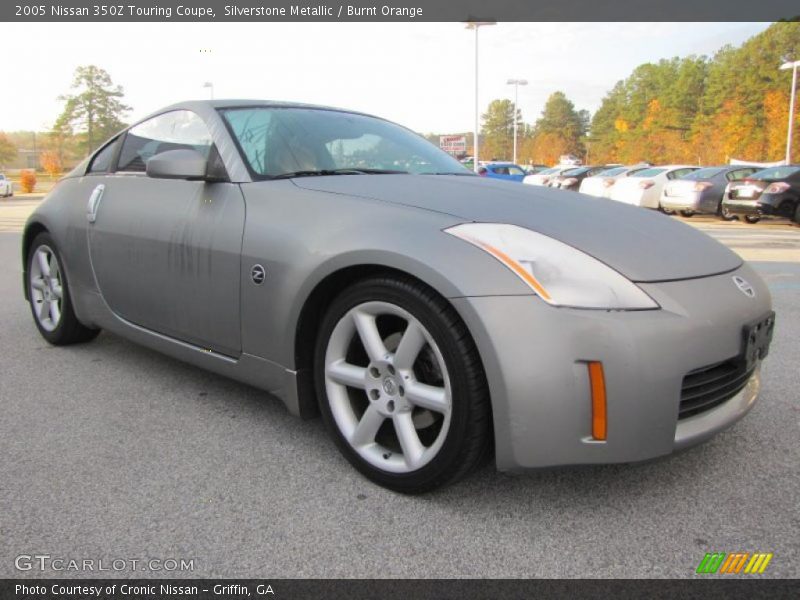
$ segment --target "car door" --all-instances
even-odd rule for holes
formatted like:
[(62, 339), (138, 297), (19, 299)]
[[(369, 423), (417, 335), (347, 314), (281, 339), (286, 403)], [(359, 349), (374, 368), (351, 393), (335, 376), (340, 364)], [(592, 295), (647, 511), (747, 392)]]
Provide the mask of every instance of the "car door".
[(215, 151), (211, 136), (201, 117), (189, 111), (179, 110), (162, 114), (136, 125), (126, 133), (119, 151), (114, 172), (98, 179), (87, 199), (88, 241), (92, 267), (97, 286), (109, 308), (118, 316), (136, 325), (221, 354), (236, 356), (241, 352), (240, 317), (240, 256), (245, 217), (244, 199), (238, 185), (229, 183), (150, 178), (145, 173), (146, 161), (152, 156), (168, 150), (191, 148), (208, 157)]

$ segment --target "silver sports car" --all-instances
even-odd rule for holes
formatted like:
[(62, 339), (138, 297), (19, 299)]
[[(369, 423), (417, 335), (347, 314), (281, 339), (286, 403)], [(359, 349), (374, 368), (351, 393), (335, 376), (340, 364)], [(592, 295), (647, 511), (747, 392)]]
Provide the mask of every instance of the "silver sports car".
[(491, 451), (500, 471), (558, 465), (640, 461), (699, 443), (738, 420), (752, 407), (760, 387), (760, 362), (767, 355), (774, 323), (770, 294), (759, 276), (734, 253), (704, 234), (660, 214), (606, 200), (478, 177), (413, 132), (376, 117), (337, 109), (262, 101), (214, 101), (181, 103), (155, 113), (109, 141), (61, 181), (28, 220), (23, 241), (24, 285), (36, 325), (47, 341), (59, 345), (92, 340), (101, 328), (201, 367), (247, 382), (280, 398), (291, 412), (306, 418), (320, 413), (345, 457), (372, 481), (401, 492), (420, 492), (451, 482), (468, 472)]

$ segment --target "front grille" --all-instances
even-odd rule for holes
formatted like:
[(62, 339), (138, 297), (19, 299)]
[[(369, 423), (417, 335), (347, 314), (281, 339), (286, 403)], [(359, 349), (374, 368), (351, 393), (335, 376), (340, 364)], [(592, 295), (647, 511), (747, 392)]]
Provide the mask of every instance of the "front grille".
[(730, 399), (744, 388), (754, 371), (754, 365), (749, 369), (744, 361), (737, 359), (733, 359), (691, 371), (684, 377), (682, 385), (678, 419), (684, 419), (712, 409)]

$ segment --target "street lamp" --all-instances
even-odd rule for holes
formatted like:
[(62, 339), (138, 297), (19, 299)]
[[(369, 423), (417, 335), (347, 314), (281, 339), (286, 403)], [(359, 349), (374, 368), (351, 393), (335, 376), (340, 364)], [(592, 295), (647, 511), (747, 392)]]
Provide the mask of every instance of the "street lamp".
[(786, 61), (779, 69), (784, 70), (792, 69), (793, 73), (792, 80), (792, 85), (790, 97), (789, 119), (788, 128), (786, 153), (785, 158), (785, 162), (787, 165), (791, 164), (792, 135), (793, 131), (795, 106), (795, 99), (797, 79), (797, 70), (800, 65), (800, 60), (796, 61)]
[(513, 126), (513, 163), (517, 165), (517, 117), (518, 95), (518, 86), (527, 86), (528, 81), (524, 79), (508, 79), (506, 83), (509, 85), (514, 85), (515, 92), (514, 99)]
[(479, 168), (478, 162), (479, 144), (479, 97), (478, 93), (479, 81), (478, 74), (479, 76), (478, 66), (479, 62), (478, 57), (478, 32), (480, 27), (485, 26), (496, 25), (496, 22), (492, 21), (483, 22), (477, 21), (473, 21), (466, 24), (466, 29), (474, 29), (475, 33), (475, 118), (474, 133), (473, 156), (473, 168), (476, 173)]
[(205, 88), (209, 88), (210, 97), (213, 101), (214, 95), (214, 86), (212, 82), (205, 82), (202, 87)]

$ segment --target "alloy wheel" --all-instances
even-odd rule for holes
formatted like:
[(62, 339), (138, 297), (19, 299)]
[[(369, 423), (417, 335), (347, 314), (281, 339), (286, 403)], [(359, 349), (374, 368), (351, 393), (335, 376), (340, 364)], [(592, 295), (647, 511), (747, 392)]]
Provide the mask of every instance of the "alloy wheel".
[(45, 331), (52, 332), (57, 328), (61, 320), (63, 304), (63, 286), (62, 277), (58, 261), (52, 249), (46, 245), (41, 245), (34, 252), (30, 267), (29, 277), (31, 298), (34, 308), (34, 313), (39, 324)]
[(428, 330), (408, 311), (392, 303), (380, 301), (370, 301), (354, 306), (339, 319), (328, 340), (325, 355), (325, 385), (330, 409), (336, 425), (345, 440), (363, 459), (376, 468), (397, 474), (410, 473), (418, 470), (434, 459), (442, 447), (450, 426), (452, 409), (452, 395), (448, 371), (441, 352)]

